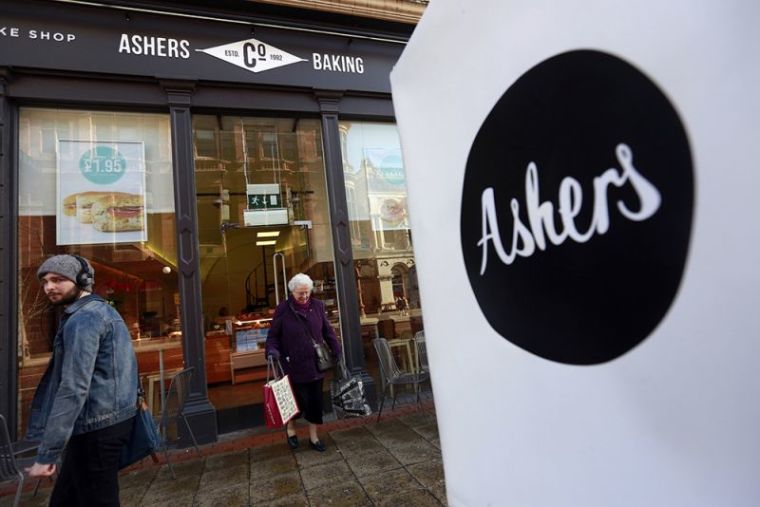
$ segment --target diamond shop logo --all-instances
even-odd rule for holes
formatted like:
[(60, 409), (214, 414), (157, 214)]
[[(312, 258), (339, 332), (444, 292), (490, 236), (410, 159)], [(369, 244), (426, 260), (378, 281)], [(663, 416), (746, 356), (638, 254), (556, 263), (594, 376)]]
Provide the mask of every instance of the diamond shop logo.
[(197, 49), (196, 51), (202, 52), (252, 72), (257, 73), (300, 62), (308, 61), (253, 38), (228, 44), (205, 49)]
[(591, 365), (616, 359), (646, 339), (665, 317), (678, 291), (689, 249), (694, 199), (694, 181), (691, 154), (686, 132), (673, 106), (652, 80), (632, 65), (615, 56), (598, 51), (578, 50), (551, 57), (527, 71), (505, 91), (484, 121), (472, 145), (465, 172), (460, 232), (466, 270), (476, 299), (487, 321), (504, 339), (542, 358), (566, 364)]

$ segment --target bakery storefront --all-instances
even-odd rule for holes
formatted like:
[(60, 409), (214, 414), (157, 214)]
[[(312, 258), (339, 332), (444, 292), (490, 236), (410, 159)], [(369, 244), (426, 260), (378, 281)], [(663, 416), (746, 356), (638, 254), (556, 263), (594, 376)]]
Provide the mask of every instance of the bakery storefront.
[(0, 175), (2, 209), (0, 235), (5, 249), (0, 274), (4, 288), (0, 297), (0, 411), (22, 435), (31, 397), (49, 358), (58, 315), (49, 307), (36, 279), (36, 267), (49, 255), (72, 252), (88, 258), (96, 268), (95, 290), (120, 311), (132, 334), (143, 384), (155, 411), (160, 410), (160, 385), (185, 366), (194, 368), (186, 410), (199, 442), (214, 441), (218, 434), (261, 424), (261, 386), (265, 376), (263, 345), (275, 305), (288, 295), (286, 281), (297, 272), (309, 273), (344, 346), (346, 363), (353, 372), (365, 375), (371, 391), (378, 382), (372, 337), (409, 338), (422, 327), (404, 173), (390, 95), (389, 73), (410, 34), (401, 29), (384, 33), (371, 26), (329, 25), (314, 19), (278, 18), (273, 9), (258, 17), (188, 9), (178, 12), (53, 1), (8, 1), (0, 5)]

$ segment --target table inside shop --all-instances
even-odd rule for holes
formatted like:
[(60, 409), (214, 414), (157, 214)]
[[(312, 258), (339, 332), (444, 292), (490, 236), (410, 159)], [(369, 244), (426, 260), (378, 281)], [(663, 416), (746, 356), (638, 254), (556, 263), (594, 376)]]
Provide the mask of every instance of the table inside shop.
[[(160, 407), (163, 408), (165, 402), (166, 390), (165, 381), (173, 374), (182, 369), (184, 363), (181, 349), (182, 341), (180, 335), (174, 335), (147, 339), (133, 340), (133, 346), (138, 358), (138, 364), (141, 372), (156, 370), (152, 368), (146, 368), (151, 362), (151, 353), (156, 353), (158, 361), (158, 373), (148, 374), (144, 376), (148, 381), (148, 391), (147, 402), (155, 413), (154, 395), (155, 397), (154, 384), (159, 383)], [(164, 356), (170, 354), (169, 358)]]

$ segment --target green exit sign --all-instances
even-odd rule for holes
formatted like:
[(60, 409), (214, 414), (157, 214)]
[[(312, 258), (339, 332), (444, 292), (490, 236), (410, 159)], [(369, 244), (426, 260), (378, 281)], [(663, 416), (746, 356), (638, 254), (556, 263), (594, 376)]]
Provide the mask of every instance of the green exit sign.
[(247, 187), (247, 209), (254, 210), (282, 207), (279, 185), (275, 184), (249, 184)]

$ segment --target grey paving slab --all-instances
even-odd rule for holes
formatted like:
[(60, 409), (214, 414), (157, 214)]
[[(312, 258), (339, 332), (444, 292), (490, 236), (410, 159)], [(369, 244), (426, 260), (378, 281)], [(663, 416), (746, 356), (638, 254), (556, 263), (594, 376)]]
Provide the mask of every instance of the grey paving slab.
[(317, 507), (327, 506), (334, 507), (358, 507), (371, 506), (372, 503), (362, 487), (354, 480), (334, 485), (329, 485), (309, 491), (308, 496), (311, 507)]
[[(205, 459), (197, 459), (199, 460), (194, 460), (177, 463), (173, 463), (172, 466), (175, 474), (177, 478), (182, 478), (194, 476), (199, 477), (205, 466)], [(172, 479), (172, 474), (168, 465), (161, 465), (154, 481), (161, 480)]]
[(141, 484), (127, 488), (119, 486), (119, 497), (122, 505), (140, 505), (140, 503), (148, 491), (149, 483), (147, 484)]
[(404, 492), (413, 490), (422, 489), (422, 485), (404, 468), (398, 469), (365, 477), (360, 477), (359, 481), (373, 502), (379, 503), (385, 498)]
[(425, 440), (420, 439), (419, 441), (411, 442), (404, 445), (389, 447), (388, 449), (392, 455), (404, 465), (408, 465), (423, 462), (440, 458), (440, 450), (436, 448)]
[(423, 489), (416, 489), (388, 495), (377, 501), (375, 505), (386, 507), (441, 507), (441, 502), (429, 492)]
[(415, 428), (432, 424), (436, 424), (437, 422), (435, 415), (433, 413), (425, 411), (421, 411), (401, 416), (397, 419), (410, 427)]
[(346, 456), (346, 461), (351, 469), (357, 477), (362, 477), (401, 468), (401, 464), (388, 450), (384, 449), (378, 450), (372, 450), (361, 453), (357, 453)]
[(193, 503), (193, 507), (247, 507), (250, 503), (249, 497), (250, 493), (247, 481), (241, 485), (235, 485), (213, 490), (204, 489), (200, 489), (196, 495)]
[(331, 438), (335, 441), (338, 447), (344, 455), (358, 452), (360, 453), (372, 450), (379, 450), (383, 448), (379, 441), (375, 438), (374, 434), (363, 427), (358, 427), (345, 430), (334, 431), (330, 433)]
[(120, 489), (126, 489), (136, 487), (142, 487), (147, 488), (154, 479), (159, 471), (159, 467), (152, 467), (121, 474), (119, 478), (119, 483)]
[(429, 489), (442, 488), (445, 486), (443, 464), (440, 458), (436, 459), (433, 459), (409, 465), (406, 468), (412, 476), (413, 476), (425, 487)]
[(212, 491), (226, 488), (232, 485), (241, 485), (247, 489), (249, 482), (249, 467), (247, 463), (243, 463), (224, 468), (217, 468), (204, 472), (200, 478), (199, 487), (199, 491)]
[(377, 440), (385, 447), (391, 449), (389, 448), (403, 447), (412, 444), (426, 442), (424, 438), (410, 428), (396, 431), (380, 433), (376, 435)]
[(339, 449), (331, 440), (325, 439), (326, 450), (323, 452), (318, 452), (308, 447), (304, 448), (300, 448), (293, 453), (298, 463), (299, 467), (304, 468), (320, 465), (343, 460), (343, 456)]
[(366, 427), (362, 426), (341, 430), (336, 430), (329, 433), (331, 437), (338, 445), (342, 445), (350, 443), (354, 441), (366, 438), (374, 438), (372, 433), (368, 431)]
[(431, 493), (440, 501), (442, 505), (446, 506), (447, 505), (447, 500), (445, 486), (440, 486), (442, 487), (435, 487), (431, 489)]
[(332, 484), (339, 484), (349, 482), (355, 478), (345, 461), (341, 461), (343, 460), (310, 467), (301, 470), (301, 476), (304, 486), (307, 491)]
[(289, 453), (287, 455), (281, 456), (264, 461), (250, 463), (250, 480), (251, 484), (262, 481), (272, 479), (281, 475), (297, 472), (297, 463), (293, 455)]
[[(294, 452), (287, 447), (283, 434), (282, 442), (216, 454), (213, 445), (204, 447), (205, 456), (197, 458), (193, 454), (180, 456), (187, 459), (178, 463), (176, 453), (172, 461), (177, 478), (173, 478), (167, 465), (157, 466), (147, 461), (137, 468), (120, 476), (121, 502), (124, 507), (161, 506), (203, 507), (212, 506), (347, 506), (354, 507), (366, 505), (413, 506), (446, 505), (445, 484), (438, 431), (433, 410), (424, 410), (402, 416), (392, 415), (378, 423), (372, 418), (365, 419), (360, 426), (320, 433), (328, 449), (324, 454), (308, 448), (307, 436), (301, 438), (302, 447)], [(31, 498), (31, 491), (24, 494), (21, 506), (47, 506), (51, 485), (43, 486), (37, 497)], [(11, 507), (13, 498), (4, 488), (0, 507)]]
[(409, 431), (410, 427), (406, 425), (399, 420), (395, 419), (386, 419), (375, 423), (367, 424), (366, 429), (376, 436), (381, 434), (398, 432)]
[(290, 495), (273, 500), (260, 503), (254, 503), (251, 505), (258, 507), (258, 506), (275, 507), (309, 507), (309, 502), (305, 494), (297, 494), (293, 495)]
[(171, 496), (173, 497), (162, 498), (158, 500), (153, 499), (145, 500), (138, 505), (141, 507), (155, 507), (159, 506), (164, 507), (187, 507), (192, 505), (194, 497), (192, 493), (186, 493), (186, 494)]
[(227, 469), (239, 465), (248, 465), (249, 461), (249, 453), (248, 449), (241, 450), (217, 455), (211, 455), (206, 458), (205, 463), (205, 471), (217, 469)]
[(293, 472), (282, 475), (273, 478), (255, 482), (249, 486), (251, 504), (259, 504), (269, 502), (289, 496), (303, 494), (303, 486), (300, 476), (297, 472)]
[(439, 440), (439, 435), (438, 428), (436, 423), (430, 423), (428, 424), (412, 427), (413, 430), (421, 436), (428, 441)]
[(284, 456), (290, 456), (291, 452), (287, 446), (284, 439), (282, 443), (266, 445), (265, 446), (250, 448), (249, 458), (250, 464)]
[(200, 474), (182, 475), (178, 474), (175, 480), (167, 473), (165, 478), (161, 477), (161, 471), (158, 477), (152, 482), (139, 505), (162, 505), (163, 502), (173, 501), (178, 498), (183, 498), (189, 495), (189, 499), (185, 505), (190, 505), (200, 482)]

